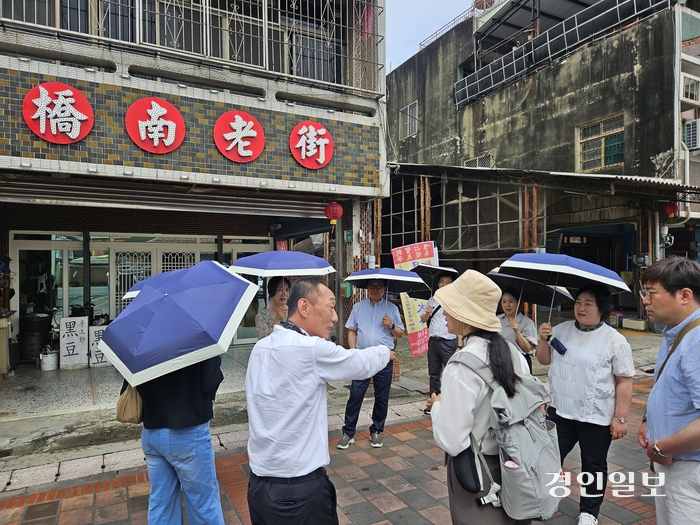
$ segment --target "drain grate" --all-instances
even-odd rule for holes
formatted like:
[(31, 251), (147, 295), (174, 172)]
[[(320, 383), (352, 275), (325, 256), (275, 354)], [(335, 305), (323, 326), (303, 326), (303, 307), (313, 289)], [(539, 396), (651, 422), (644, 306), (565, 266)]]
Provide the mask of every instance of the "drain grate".
[(7, 449), (3, 450), (0, 450), (0, 458), (11, 456), (13, 452), (13, 449)]

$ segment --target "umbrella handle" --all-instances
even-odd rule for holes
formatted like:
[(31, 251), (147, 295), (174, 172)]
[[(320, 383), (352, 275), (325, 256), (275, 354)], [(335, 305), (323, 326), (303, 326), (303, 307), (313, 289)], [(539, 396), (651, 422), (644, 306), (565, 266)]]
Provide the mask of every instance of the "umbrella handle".
[(553, 291), (548, 320), (548, 323), (551, 324), (551, 319), (554, 300), (556, 295), (556, 291), (558, 279), (558, 274), (557, 272), (555, 279), (554, 289)]

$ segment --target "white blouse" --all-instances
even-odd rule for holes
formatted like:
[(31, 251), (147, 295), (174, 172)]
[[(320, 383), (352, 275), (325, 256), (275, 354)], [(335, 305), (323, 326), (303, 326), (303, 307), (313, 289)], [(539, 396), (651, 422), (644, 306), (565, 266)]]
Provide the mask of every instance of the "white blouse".
[(601, 425), (610, 425), (615, 412), (615, 376), (624, 377), (633, 377), (635, 372), (630, 345), (619, 332), (606, 324), (592, 331), (583, 331), (576, 328), (574, 320), (553, 327), (553, 336), (560, 340), (567, 348), (566, 354), (562, 355), (552, 348), (549, 372), (550, 390), (552, 405), (560, 416), (578, 421)]

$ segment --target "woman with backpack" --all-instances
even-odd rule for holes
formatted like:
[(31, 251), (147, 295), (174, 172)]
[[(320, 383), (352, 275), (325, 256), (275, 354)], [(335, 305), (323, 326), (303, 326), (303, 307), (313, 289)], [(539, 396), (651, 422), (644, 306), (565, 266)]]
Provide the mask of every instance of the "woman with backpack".
[[(581, 489), (579, 525), (596, 525), (608, 478), (607, 456), (611, 441), (624, 437), (627, 432), (626, 420), (631, 406), (634, 368), (630, 345), (618, 331), (605, 323), (613, 309), (612, 296), (606, 288), (597, 284), (589, 284), (579, 289), (574, 307), (575, 321), (564, 322), (552, 328), (551, 323), (543, 323), (539, 329), (539, 339), (536, 356), (540, 364), (549, 365), (550, 394), (553, 401), (546, 416), (556, 424), (562, 463), (578, 441), (581, 452), (581, 473), (590, 473), (593, 483)], [(595, 482), (600, 478), (602, 483)]]
[[(462, 488), (455, 472), (455, 457), (471, 446), (471, 434), (481, 449), (496, 484), (501, 482), (498, 446), (493, 436), (489, 433), (492, 389), (474, 370), (456, 361), (453, 356), (442, 373), (442, 394), (431, 394), (432, 406), (431, 414), (434, 437), (438, 445), (446, 452), (447, 481), (452, 525), (497, 525), (528, 524), (532, 521), (517, 521), (509, 517), (502, 508), (488, 504), (479, 507), (477, 499), (487, 497), (491, 484), (487, 476), (483, 475), (483, 490), (475, 494)], [(492, 280), (475, 270), (468, 270), (455, 281), (435, 292), (435, 299), (444, 309), (448, 332), (463, 337), (464, 347), (455, 353), (471, 352), (487, 363), (496, 381), (509, 395), (513, 395), (522, 376), (529, 375), (527, 364), (521, 353), (500, 336), (501, 324), (496, 314), (502, 291)]]

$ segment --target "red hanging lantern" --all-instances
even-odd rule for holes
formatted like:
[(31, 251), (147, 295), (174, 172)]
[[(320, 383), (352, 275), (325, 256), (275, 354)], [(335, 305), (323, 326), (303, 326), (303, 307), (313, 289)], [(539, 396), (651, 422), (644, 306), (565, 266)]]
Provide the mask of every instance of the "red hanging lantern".
[(673, 202), (667, 202), (663, 207), (663, 212), (669, 216), (669, 218), (674, 218), (677, 213), (679, 209), (677, 203)]
[(331, 224), (335, 225), (337, 221), (343, 214), (343, 209), (341, 205), (334, 201), (333, 201), (324, 208), (324, 212), (325, 216), (329, 219)]
[(685, 223), (685, 225), (686, 229), (690, 232), (693, 232), (695, 227), (695, 225), (691, 223)]

